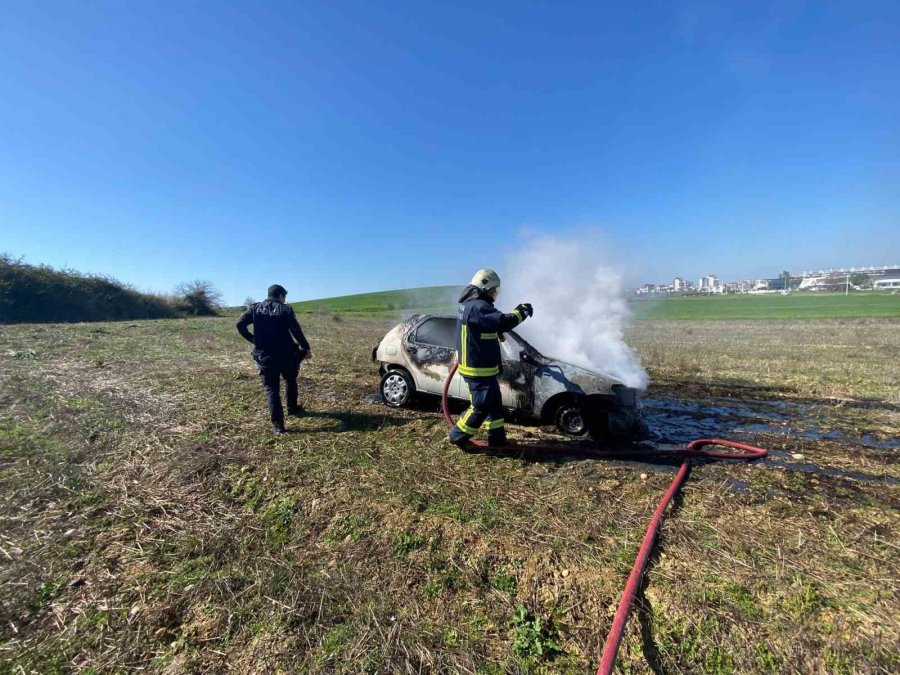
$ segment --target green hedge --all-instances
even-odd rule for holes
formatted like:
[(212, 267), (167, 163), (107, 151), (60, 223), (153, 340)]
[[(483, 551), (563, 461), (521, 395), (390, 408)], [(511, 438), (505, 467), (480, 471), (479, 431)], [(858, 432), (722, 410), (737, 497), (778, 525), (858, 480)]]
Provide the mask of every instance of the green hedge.
[(108, 321), (173, 317), (177, 315), (176, 310), (166, 298), (139, 292), (113, 279), (97, 275), (82, 274), (68, 270), (58, 270), (44, 265), (36, 266), (27, 264), (6, 255), (0, 255), (0, 323)]

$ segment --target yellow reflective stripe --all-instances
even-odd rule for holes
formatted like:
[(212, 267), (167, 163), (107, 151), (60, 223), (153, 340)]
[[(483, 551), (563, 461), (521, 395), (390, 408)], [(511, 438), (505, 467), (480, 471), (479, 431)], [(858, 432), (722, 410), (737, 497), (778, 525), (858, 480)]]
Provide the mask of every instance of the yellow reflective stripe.
[(481, 335), (481, 339), (498, 339), (498, 336), (499, 337), (497, 333), (482, 333)]
[(478, 429), (470, 427), (460, 420), (456, 423), (456, 427), (460, 430), (469, 435), (474, 435), (478, 433)]
[(498, 375), (500, 371), (498, 366), (482, 368), (463, 366), (465, 365), (459, 364), (458, 371), (462, 376), (471, 377), (485, 377)]
[(487, 430), (494, 430), (504, 428), (505, 424), (505, 419), (496, 419), (494, 420), (487, 420), (483, 423), (481, 428)]
[(469, 407), (463, 414), (460, 418), (460, 422), (467, 424), (472, 415), (476, 413), (474, 407)]
[(467, 327), (464, 323), (461, 328), (461, 343), (462, 357), (459, 364), (460, 366), (460, 371), (467, 363)]
[(518, 309), (514, 310), (513, 310), (512, 314), (516, 316), (518, 320), (518, 323), (521, 323), (524, 319), (524, 318), (521, 313)]

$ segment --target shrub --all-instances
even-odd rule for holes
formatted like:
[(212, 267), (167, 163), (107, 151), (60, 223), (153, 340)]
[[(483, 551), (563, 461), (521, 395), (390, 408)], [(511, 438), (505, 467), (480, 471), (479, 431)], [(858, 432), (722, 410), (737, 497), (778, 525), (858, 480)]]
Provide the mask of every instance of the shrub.
[(194, 316), (213, 316), (217, 315), (221, 304), (222, 294), (211, 282), (203, 280), (196, 280), (180, 284), (176, 287), (177, 303), (177, 310), (183, 313)]
[(7, 254), (0, 254), (0, 323), (103, 321), (175, 317), (175, 309), (165, 298), (137, 291), (132, 287), (105, 276), (84, 274), (64, 269), (58, 270), (46, 265), (29, 265)]

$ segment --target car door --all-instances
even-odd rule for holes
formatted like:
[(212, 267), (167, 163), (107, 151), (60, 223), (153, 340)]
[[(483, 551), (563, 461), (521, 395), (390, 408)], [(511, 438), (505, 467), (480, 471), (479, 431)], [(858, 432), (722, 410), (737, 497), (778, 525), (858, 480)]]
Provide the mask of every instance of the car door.
[(502, 373), (498, 379), (503, 405), (508, 408), (516, 410), (526, 415), (533, 415), (535, 368), (533, 364), (525, 362), (521, 359), (521, 353), (526, 349), (521, 339), (514, 332), (507, 332), (501, 344)]
[[(445, 382), (454, 359), (456, 344), (456, 320), (452, 318), (427, 316), (409, 334), (406, 347), (417, 389), (424, 392), (441, 395)], [(462, 378), (457, 374), (454, 378), (449, 391), (450, 397), (461, 398)]]

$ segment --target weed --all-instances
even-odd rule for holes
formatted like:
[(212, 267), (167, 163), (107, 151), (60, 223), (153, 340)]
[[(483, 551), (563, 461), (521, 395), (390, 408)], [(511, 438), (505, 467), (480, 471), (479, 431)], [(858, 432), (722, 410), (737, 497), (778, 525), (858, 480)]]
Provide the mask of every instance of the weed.
[(262, 518), (268, 525), (267, 535), (272, 543), (284, 543), (289, 537), (294, 516), (297, 511), (297, 501), (294, 497), (288, 496), (283, 496), (269, 504), (262, 513)]
[(462, 638), (457, 630), (453, 628), (446, 628), (442, 635), (442, 643), (446, 646), (451, 648), (460, 646), (463, 642)]
[(743, 586), (732, 581), (726, 581), (724, 585), (724, 592), (746, 617), (751, 618), (760, 618), (763, 614), (756, 596)]
[(427, 600), (431, 600), (437, 597), (441, 592), (443, 585), (439, 579), (430, 579), (422, 588), (422, 596)]
[(519, 604), (510, 623), (513, 633), (513, 650), (516, 656), (526, 663), (535, 663), (550, 660), (563, 653), (562, 648), (559, 643), (557, 633), (551, 624), (542, 621), (540, 617), (533, 615), (523, 606)]
[(254, 511), (259, 509), (263, 500), (264, 490), (259, 479), (250, 475), (242, 475), (238, 479), (231, 488), (230, 495), (234, 498), (242, 502), (244, 506)]
[(831, 601), (820, 593), (815, 582), (808, 580), (798, 573), (794, 575), (794, 580), (789, 593), (782, 601), (781, 606), (784, 611), (796, 620), (801, 620), (809, 615), (831, 606)]
[(357, 543), (366, 536), (368, 529), (368, 523), (362, 518), (356, 515), (351, 514), (340, 519), (333, 524), (326, 535), (325, 539), (331, 543), (346, 542)]
[(843, 656), (829, 648), (825, 652), (825, 661), (828, 672), (834, 675), (850, 675), (854, 670), (851, 663)]
[(183, 587), (195, 584), (209, 577), (212, 573), (212, 560), (211, 556), (202, 556), (194, 558), (188, 558), (182, 562), (171, 577), (171, 584), (175, 586)]
[(776, 653), (772, 649), (768, 642), (756, 644), (755, 663), (760, 671), (765, 673), (778, 672), (781, 668), (784, 660)]
[(394, 553), (398, 556), (405, 556), (415, 550), (422, 548), (425, 543), (421, 536), (408, 532), (403, 532), (398, 537), (394, 546)]
[(352, 627), (350, 624), (342, 623), (330, 629), (324, 638), (322, 644), (322, 650), (326, 656), (335, 656), (340, 655), (352, 631)]
[(65, 580), (60, 579), (58, 580), (41, 582), (32, 592), (28, 605), (31, 611), (35, 615), (44, 611), (50, 603), (60, 592), (65, 586)]
[(515, 595), (517, 590), (517, 578), (513, 575), (503, 573), (499, 573), (491, 579), (491, 586), (495, 589), (511, 595)]

